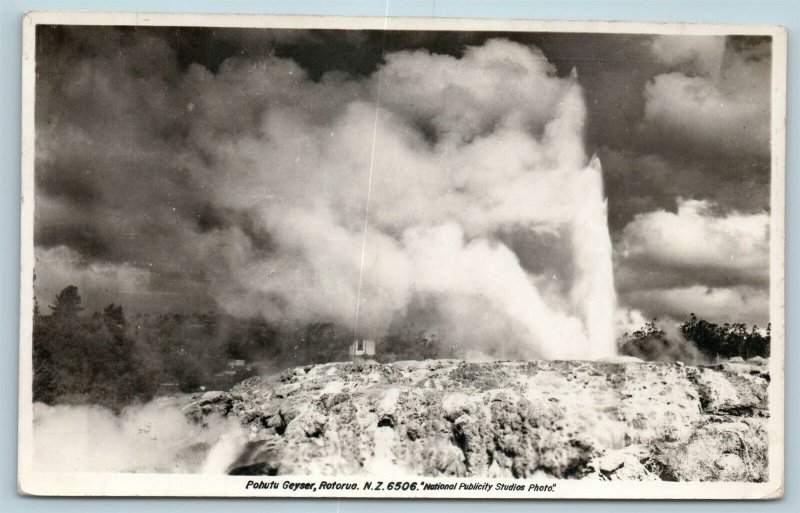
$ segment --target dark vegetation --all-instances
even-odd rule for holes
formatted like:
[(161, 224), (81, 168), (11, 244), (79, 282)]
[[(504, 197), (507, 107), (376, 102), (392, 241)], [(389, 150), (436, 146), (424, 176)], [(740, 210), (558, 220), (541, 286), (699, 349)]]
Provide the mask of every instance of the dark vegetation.
[(763, 335), (756, 324), (748, 328), (745, 324), (739, 323), (718, 325), (698, 318), (692, 313), (690, 319), (680, 325), (677, 333), (669, 334), (659, 327), (657, 318), (647, 323), (640, 329), (631, 334), (625, 334), (621, 339), (620, 352), (625, 355), (635, 356), (647, 361), (657, 361), (670, 362), (681, 361), (688, 364), (695, 364), (739, 357), (746, 359), (757, 357), (768, 358), (770, 354), (771, 326), (768, 324)]
[[(33, 336), (33, 399), (44, 403), (100, 404), (118, 411), (124, 405), (172, 392), (196, 392), (204, 387), (209, 390), (223, 390), (257, 373), (266, 373), (294, 366), (348, 359), (348, 348), (354, 337), (350, 328), (332, 323), (314, 323), (300, 327), (276, 324), (260, 319), (239, 319), (222, 313), (138, 315), (128, 316), (120, 305), (111, 304), (100, 311), (89, 313), (85, 311), (77, 287), (69, 286), (60, 292), (46, 314), (35, 306)], [(438, 350), (442, 345), (424, 331), (411, 328), (396, 328), (378, 342), (377, 361), (453, 357)], [(231, 366), (233, 360), (245, 360), (245, 366)]]
[[(85, 312), (77, 287), (69, 286), (59, 293), (46, 314), (34, 308), (33, 349), (33, 399), (44, 403), (99, 404), (117, 410), (129, 403), (149, 400), (160, 394), (209, 390), (224, 390), (252, 375), (282, 370), (288, 367), (348, 359), (348, 348), (353, 340), (352, 330), (328, 321), (298, 327), (278, 324), (260, 319), (239, 319), (221, 313), (126, 315), (122, 306), (111, 304), (100, 311)], [(653, 322), (621, 340), (621, 353), (652, 361), (682, 361), (688, 364), (709, 361), (719, 358), (769, 356), (770, 332), (763, 336), (754, 325), (749, 331), (743, 324), (718, 325), (692, 317), (679, 327), (681, 335), (668, 335)], [(441, 343), (436, 336), (414, 326), (394, 326), (377, 343), (377, 360), (383, 362), (459, 357), (460, 348)], [(246, 365), (236, 365), (235, 360), (244, 360)]]

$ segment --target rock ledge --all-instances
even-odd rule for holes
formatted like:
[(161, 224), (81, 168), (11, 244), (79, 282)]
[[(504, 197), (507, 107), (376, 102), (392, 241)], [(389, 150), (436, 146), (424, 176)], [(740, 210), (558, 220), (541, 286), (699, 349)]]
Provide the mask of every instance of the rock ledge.
[(385, 364), (362, 362), (332, 363), (293, 368), (270, 378), (250, 378), (227, 392), (205, 393), (183, 411), (198, 423), (210, 415), (235, 416), (251, 433), (229, 473), (256, 475), (403, 475), (451, 477), (546, 477), (612, 480), (759, 481), (767, 480), (767, 404), (768, 368), (764, 360), (695, 367), (663, 363), (552, 361), (471, 363), (446, 359)]

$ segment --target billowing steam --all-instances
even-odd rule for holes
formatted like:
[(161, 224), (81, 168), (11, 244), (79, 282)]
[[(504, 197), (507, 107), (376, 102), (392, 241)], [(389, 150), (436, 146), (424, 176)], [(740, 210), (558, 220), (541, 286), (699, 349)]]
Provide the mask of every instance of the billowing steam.
[[(353, 328), (355, 336), (380, 338), (390, 326), (412, 324), (436, 331), (442, 343), (495, 358), (595, 358), (613, 355), (614, 284), (600, 163), (585, 154), (583, 129), (586, 111), (577, 75), (559, 77), (540, 49), (499, 39), (465, 49), (461, 57), (433, 54), (424, 50), (391, 52), (369, 77), (330, 72), (314, 79), (291, 59), (269, 56), (226, 59), (215, 73), (195, 63), (184, 70), (169, 65), (175, 54), (158, 39), (142, 36), (118, 52), (97, 42), (92, 63), (68, 68), (55, 85), (67, 98), (48, 106), (51, 121), (37, 126), (37, 166), (55, 180), (91, 181), (92, 195), (75, 203), (64, 202), (61, 188), (38, 199), (37, 212), (41, 218), (75, 220), (76, 228), (52, 230), (53, 234), (81, 233), (89, 218), (94, 250), (109, 260), (108, 266), (74, 267), (81, 259), (58, 246), (38, 250), (37, 295), (43, 302), (69, 283), (78, 284), (88, 297), (107, 297), (111, 289), (160, 311), (176, 305), (153, 306), (174, 297), (181, 307), (200, 298), (213, 301), (234, 314), (291, 323), (330, 321)], [(85, 105), (80, 114), (61, 112), (62, 105)], [(73, 168), (79, 176), (62, 176)]]
[[(82, 268), (58, 246), (38, 250), (37, 298), (50, 298), (68, 283), (77, 283), (88, 297), (106, 297), (110, 289), (152, 306), (173, 296), (149, 292), (167, 289), (184, 308), (189, 301), (211, 300), (235, 315), (258, 316), (285, 323), (332, 321), (353, 328), (354, 336), (380, 338), (390, 325), (423, 324), (444, 343), (497, 358), (595, 358), (613, 355), (614, 284), (600, 163), (585, 154), (583, 129), (586, 111), (577, 75), (561, 77), (538, 48), (497, 39), (466, 49), (460, 57), (434, 54), (424, 50), (391, 52), (369, 77), (330, 72), (314, 79), (293, 60), (272, 55), (226, 59), (215, 72), (196, 64), (180, 70), (173, 52), (160, 39), (143, 35), (118, 52), (95, 40), (92, 63), (65, 68), (54, 88), (66, 99), (47, 105), (49, 122), (37, 125), (37, 170), (42, 169), (42, 183), (91, 183), (91, 195), (75, 203), (64, 202), (61, 187), (37, 199), (38, 217), (91, 225), (91, 239), (103, 242), (82, 248), (101, 252), (109, 265)], [(60, 228), (41, 235), (84, 233)], [(61, 108), (86, 104), (79, 114)], [(425, 322), (413, 317), (424, 310)]]
[[(330, 74), (315, 83), (293, 62), (272, 57), (257, 64), (228, 60), (216, 76), (196, 66), (189, 71), (195, 93), (191, 107), (196, 119), (191, 139), (202, 150), (203, 159), (185, 156), (196, 177), (206, 184), (216, 207), (253, 211), (259, 228), (269, 234), (269, 252), (256, 250), (249, 239), (234, 230), (221, 230), (204, 239), (199, 250), (220, 267), (210, 282), (215, 299), (234, 313), (297, 320), (330, 320), (353, 325), (358, 304), (357, 336), (380, 337), (391, 321), (406, 317), (411, 306), (423, 302), (437, 315), (432, 322), (446, 342), (457, 342), (464, 348), (485, 352), (489, 341), (502, 337), (508, 341), (500, 357), (549, 358), (597, 358), (614, 354), (613, 325), (615, 303), (610, 242), (599, 160), (587, 158), (583, 143), (585, 107), (576, 74), (560, 79), (539, 49), (495, 39), (479, 47), (468, 47), (461, 58), (414, 51), (392, 53), (372, 76), (359, 80)], [(218, 115), (230, 102), (231, 84), (245, 89), (255, 110), (244, 120)]]
[(176, 401), (164, 398), (146, 404), (126, 407), (119, 415), (99, 406), (50, 406), (39, 403), (34, 403), (33, 434), (34, 448), (33, 461), (37, 471), (78, 472), (116, 472), (203, 473), (224, 474), (233, 456), (245, 441), (247, 433), (235, 420), (209, 417), (203, 425), (190, 422), (184, 415)]

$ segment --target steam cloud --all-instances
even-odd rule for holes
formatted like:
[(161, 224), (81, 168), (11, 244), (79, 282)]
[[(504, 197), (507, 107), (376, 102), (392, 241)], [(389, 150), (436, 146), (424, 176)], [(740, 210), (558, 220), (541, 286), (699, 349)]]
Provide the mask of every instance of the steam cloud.
[[(124, 65), (168, 52), (157, 39), (141, 37), (122, 56), (101, 51), (93, 65), (69, 72), (64, 92), (72, 102), (92, 91), (92, 102), (106, 110), (104, 118), (78, 120), (83, 129), (63, 130), (58, 119), (43, 127), (37, 148), (37, 166), (56, 168), (65, 161), (97, 149), (91, 168), (99, 176), (89, 201), (100, 196), (142, 236), (141, 260), (125, 256), (112, 274), (136, 289), (160, 277), (147, 273), (154, 260), (162, 270), (180, 254), (176, 269), (203, 269), (197, 287), (231, 313), (294, 322), (330, 320), (357, 327), (356, 336), (379, 337), (390, 323), (406, 317), (414, 305), (425, 304), (435, 314), (430, 322), (446, 343), (457, 342), (466, 349), (485, 352), (491, 339), (506, 338), (501, 358), (596, 358), (613, 355), (615, 299), (610, 241), (599, 159), (587, 159), (583, 142), (585, 107), (576, 75), (561, 78), (539, 49), (499, 39), (466, 49), (460, 58), (420, 50), (389, 53), (374, 74), (359, 78), (331, 72), (314, 81), (293, 60), (267, 56), (257, 60), (228, 58), (214, 74), (200, 64), (132, 80)], [(131, 182), (130, 174), (150, 180), (149, 173), (163, 173), (160, 212), (143, 214), (129, 190), (116, 185)], [(118, 231), (97, 207), (93, 213), (96, 228), (112, 254)], [(37, 270), (39, 297), (46, 297), (48, 284), (58, 283), (56, 265)], [(64, 201), (46, 201), (36, 208), (51, 220), (72, 207)], [(39, 261), (59, 261), (56, 248), (39, 250)], [(176, 127), (164, 121), (166, 112), (186, 121)], [(173, 169), (147, 169), (154, 162), (170, 162)], [(136, 145), (137, 161), (128, 163), (130, 145)], [(151, 219), (156, 216), (167, 224), (153, 229)], [(190, 188), (194, 204), (181, 204)], [(193, 226), (180, 217), (194, 211)]]
[(35, 402), (33, 424), (34, 462), (38, 471), (79, 472), (93, 472), (225, 473), (230, 462), (248, 434), (235, 420), (209, 417), (205, 426), (190, 423), (174, 400), (160, 399), (145, 404), (126, 407), (119, 415), (99, 406), (80, 406), (70, 405), (50, 406)]
[[(354, 309), (359, 300), (359, 334), (379, 334), (388, 319), (402, 312), (419, 297), (439, 303), (445, 325), (469, 325), (486, 306), (504, 317), (518, 343), (526, 342), (531, 357), (568, 358), (604, 356), (613, 351), (612, 328), (614, 305), (611, 254), (598, 160), (587, 165), (581, 137), (585, 111), (577, 78), (558, 79), (540, 51), (496, 39), (481, 47), (469, 48), (461, 60), (420, 51), (389, 54), (382, 69), (364, 82), (312, 83), (289, 63), (276, 59), (264, 62), (247, 77), (265, 92), (264, 104), (273, 104), (259, 122), (259, 136), (242, 135), (203, 144), (213, 152), (214, 169), (195, 164), (213, 184), (218, 205), (259, 210), (258, 221), (269, 234), (277, 250), (266, 258), (253, 255), (245, 244), (233, 246), (232, 281), (214, 282), (215, 296), (235, 313), (354, 322)], [(571, 248), (572, 282), (565, 297), (544, 278), (523, 269), (517, 257), (496, 235), (506, 228), (555, 235), (555, 242)], [(272, 86), (278, 73), (291, 83), (291, 106)], [(342, 90), (362, 91), (357, 97), (332, 107), (329, 98)], [(223, 67), (222, 81), (245, 74), (235, 62)], [(200, 117), (213, 103), (204, 96), (194, 103)], [(446, 305), (464, 298), (481, 300), (454, 310)], [(360, 278), (363, 240), (365, 268)], [(375, 100), (381, 99), (376, 121)]]

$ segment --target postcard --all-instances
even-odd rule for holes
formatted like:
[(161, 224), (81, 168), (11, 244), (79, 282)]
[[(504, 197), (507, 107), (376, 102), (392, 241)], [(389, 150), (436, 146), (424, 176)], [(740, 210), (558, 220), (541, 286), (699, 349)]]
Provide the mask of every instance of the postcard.
[(585, 21), (66, 12), (31, 12), (24, 17), (19, 472), (19, 493), (36, 495), (434, 498), (660, 498), (767, 499), (783, 495), (784, 262), (786, 31), (778, 26)]

